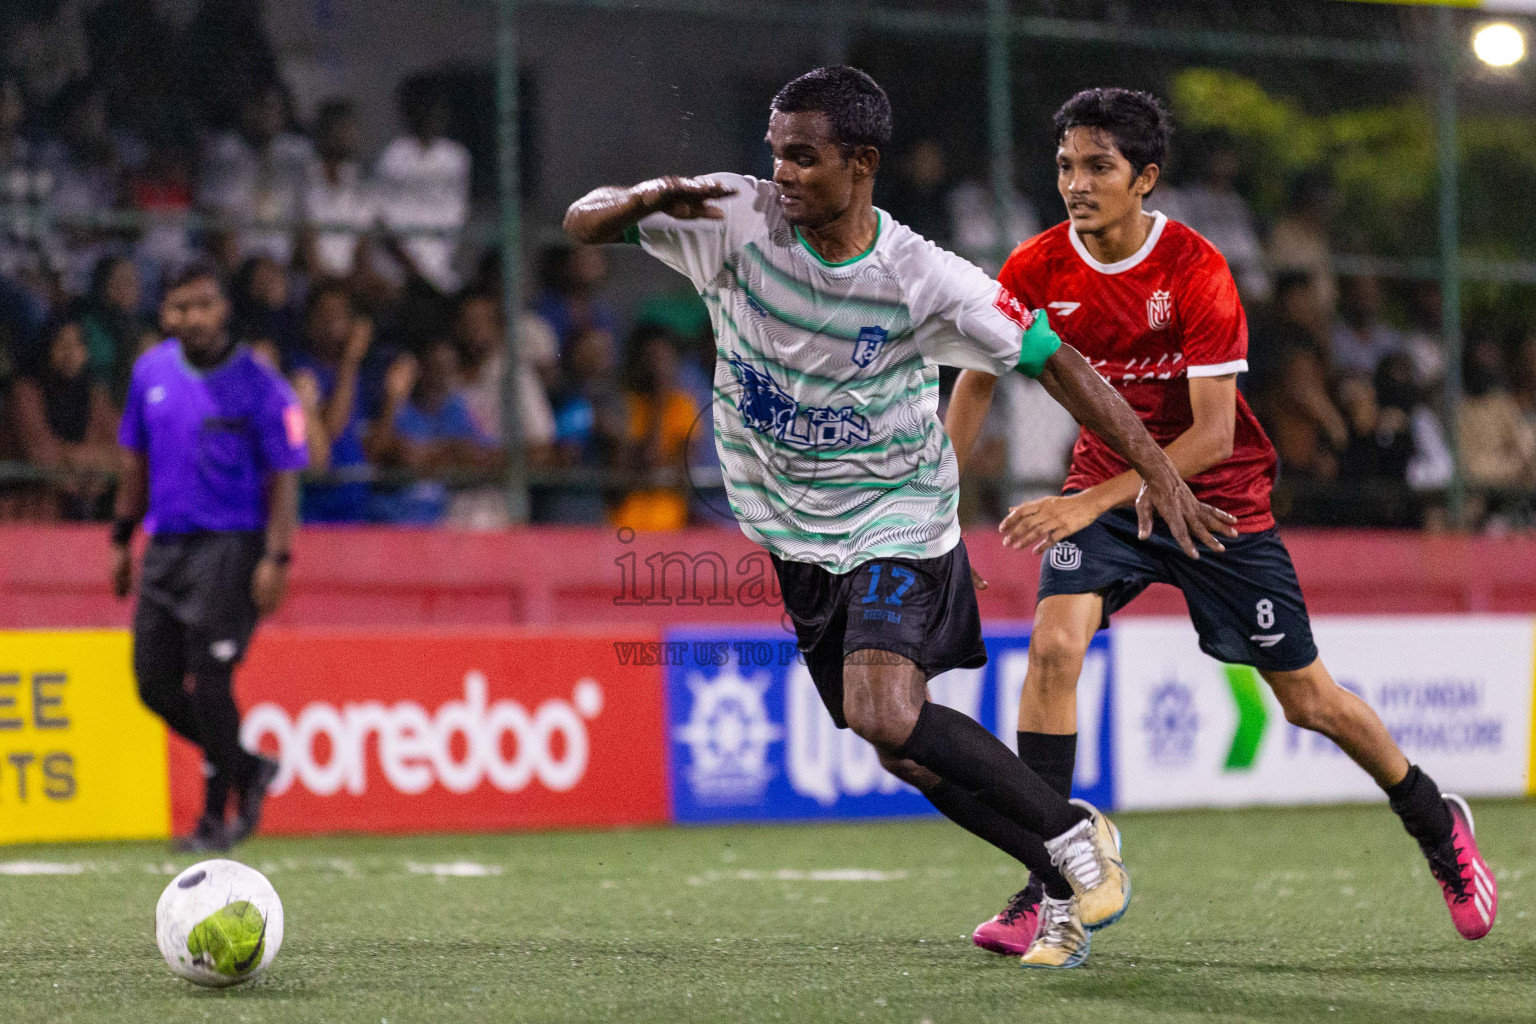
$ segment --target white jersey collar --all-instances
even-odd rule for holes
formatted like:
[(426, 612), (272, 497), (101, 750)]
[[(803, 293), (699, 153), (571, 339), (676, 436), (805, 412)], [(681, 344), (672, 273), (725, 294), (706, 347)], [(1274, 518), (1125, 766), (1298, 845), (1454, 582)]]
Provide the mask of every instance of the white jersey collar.
[(1164, 213), (1155, 211), (1151, 213), (1155, 222), (1145, 242), (1134, 254), (1120, 261), (1108, 264), (1100, 262), (1091, 255), (1076, 230), (1068, 224), (1068, 232), (1071, 243), (1078, 256), (1091, 268), (1101, 273), (1111, 275), (1118, 274), (1131, 269), (1143, 262), (1152, 251), (1159, 239), (1168, 219)]

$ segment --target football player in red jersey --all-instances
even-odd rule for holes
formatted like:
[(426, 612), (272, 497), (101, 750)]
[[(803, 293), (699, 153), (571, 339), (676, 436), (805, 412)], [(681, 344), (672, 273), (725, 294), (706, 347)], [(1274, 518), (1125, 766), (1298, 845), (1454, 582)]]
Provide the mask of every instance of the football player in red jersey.
[[(1254, 666), (1271, 686), (1289, 722), (1327, 735), (1375, 779), (1427, 858), (1460, 934), (1472, 940), (1488, 933), (1496, 914), (1497, 889), (1472, 837), (1472, 819), (1463, 799), (1442, 795), (1430, 776), (1408, 762), (1375, 712), (1359, 697), (1337, 685), (1318, 657), (1300, 586), (1269, 506), (1277, 462), (1275, 451), (1235, 384), (1246, 367), (1247, 324), (1236, 286), (1222, 255), (1198, 232), (1143, 207), (1165, 164), (1170, 125), (1155, 96), (1121, 89), (1091, 89), (1073, 96), (1056, 114), (1058, 187), (1069, 219), (1018, 246), (998, 278), (1027, 308), (1046, 308), (1054, 328), (1124, 396), (1201, 500), (1236, 517), (1239, 535), (1193, 560), (1183, 557), (1161, 528), (1140, 537), (1132, 511), (1140, 479), (1088, 429), (1080, 433), (1063, 493), (1013, 507), (1000, 527), (1008, 546), (1045, 555), (1020, 708), (1018, 746), (1022, 759), (1065, 794), (1070, 791), (1076, 748), (1076, 685), (1092, 635), (1117, 611), (1154, 581), (1182, 590), (1203, 651), (1222, 662)], [(1012, 953), (1036, 916), (1035, 944), (1071, 941), (1071, 923), (1035, 881), (998, 916), (977, 929), (977, 944)], [(966, 369), (956, 383), (945, 423), (962, 466), (986, 415), (996, 377)]]

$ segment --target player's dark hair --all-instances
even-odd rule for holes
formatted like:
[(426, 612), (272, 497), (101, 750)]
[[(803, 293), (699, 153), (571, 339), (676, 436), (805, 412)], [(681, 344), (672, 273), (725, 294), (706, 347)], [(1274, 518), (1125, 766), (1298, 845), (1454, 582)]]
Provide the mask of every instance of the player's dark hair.
[(197, 259), (175, 270), (165, 277), (163, 291), (167, 294), (174, 290), (202, 280), (210, 280), (222, 290), (223, 280), (218, 268), (213, 262), (205, 259)]
[(1119, 88), (1095, 88), (1081, 91), (1065, 102), (1054, 116), (1057, 145), (1061, 143), (1068, 131), (1079, 127), (1105, 132), (1132, 167), (1136, 177), (1151, 163), (1162, 169), (1166, 164), (1172, 128), (1170, 116), (1159, 100), (1150, 93)]
[(889, 144), (892, 134), (892, 114), (889, 99), (881, 87), (865, 72), (846, 66), (828, 66), (818, 68), (793, 80), (781, 88), (771, 103), (771, 110), (784, 113), (815, 111), (823, 113), (829, 122), (834, 140), (845, 158), (851, 157), (857, 147), (871, 146), (883, 152)]

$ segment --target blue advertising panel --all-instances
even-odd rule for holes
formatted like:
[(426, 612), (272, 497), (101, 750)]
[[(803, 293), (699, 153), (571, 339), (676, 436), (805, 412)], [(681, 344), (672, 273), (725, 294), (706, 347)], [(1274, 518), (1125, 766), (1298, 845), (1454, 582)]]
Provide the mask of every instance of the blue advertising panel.
[[(790, 636), (776, 627), (681, 627), (666, 631), (663, 648), (667, 694), (671, 785), (676, 821), (696, 823), (909, 816), (937, 813), (917, 791), (884, 771), (872, 746), (850, 731), (836, 729)], [(984, 668), (946, 672), (930, 681), (931, 698), (974, 717), (1014, 748), (1018, 702), (1027, 664), (1028, 627), (999, 625), (984, 629), (989, 662)], [(1080, 738), (1075, 792), (1106, 808), (1112, 806), (1114, 789), (1110, 712), (1112, 669), (1107, 635), (1100, 633), (1090, 650), (1079, 689)]]

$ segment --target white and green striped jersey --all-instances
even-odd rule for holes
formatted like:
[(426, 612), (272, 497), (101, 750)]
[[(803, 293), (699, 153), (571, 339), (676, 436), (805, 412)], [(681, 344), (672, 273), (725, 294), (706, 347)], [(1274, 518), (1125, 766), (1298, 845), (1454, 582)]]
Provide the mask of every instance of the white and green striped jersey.
[(716, 339), (714, 414), (717, 449), (731, 506), (745, 534), (786, 560), (813, 562), (840, 574), (876, 557), (930, 558), (942, 555), (958, 543), (958, 472), (952, 449), (938, 414), (938, 363), (1000, 375), (1017, 368), (1034, 377), (1060, 345), (1042, 313), (1030, 313), (979, 268), (933, 244), (878, 210), (877, 238), (865, 253), (840, 263), (827, 263), (784, 221), (774, 183), (734, 173), (707, 176), (736, 192), (714, 202), (725, 218), (681, 220), (659, 213), (643, 218), (625, 237), (689, 278), (708, 306)]

